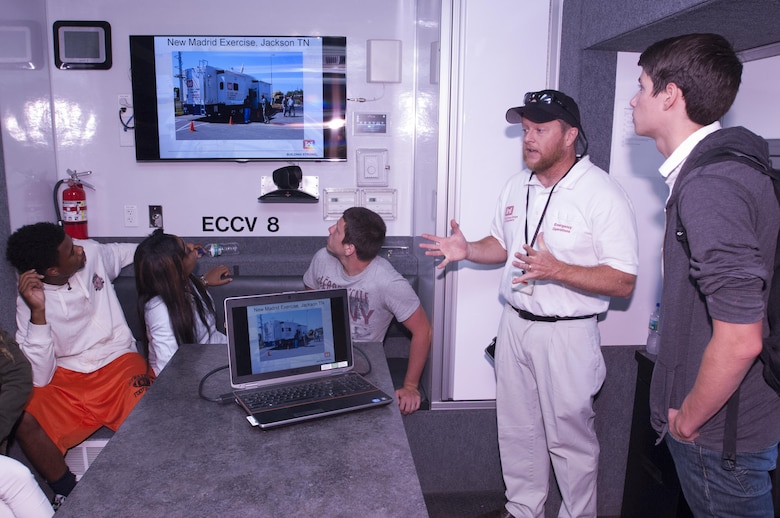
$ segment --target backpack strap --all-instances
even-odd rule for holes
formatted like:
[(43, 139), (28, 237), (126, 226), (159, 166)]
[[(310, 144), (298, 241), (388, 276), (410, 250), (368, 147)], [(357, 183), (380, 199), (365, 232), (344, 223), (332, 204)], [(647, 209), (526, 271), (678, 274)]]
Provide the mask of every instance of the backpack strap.
[(726, 416), (724, 430), (724, 436), (721, 463), (724, 470), (733, 471), (736, 465), (737, 424), (739, 401), (739, 394), (740, 390), (738, 386), (736, 391), (730, 397), (726, 405)]
[[(685, 173), (694, 169), (719, 162), (728, 161), (733, 161), (741, 163), (757, 170), (772, 177), (777, 196), (780, 201), (780, 171), (768, 169), (761, 163), (749, 156), (735, 149), (727, 147), (720, 147), (718, 148), (712, 148), (688, 161), (683, 166)], [(678, 242), (680, 242), (689, 260), (691, 259), (691, 254), (686, 232), (679, 216), (679, 202), (676, 198), (674, 203), (678, 205), (676, 213), (677, 217), (675, 233)], [(679, 176), (683, 177), (683, 171)], [(780, 241), (777, 247), (780, 248)], [(776, 262), (780, 259), (776, 257)], [(780, 329), (780, 321), (778, 325)]]
[[(769, 288), (770, 292), (770, 298), (767, 308), (767, 317), (769, 329), (769, 336), (764, 339), (761, 355), (761, 359), (764, 363), (763, 374), (765, 381), (780, 395), (780, 235), (776, 247), (772, 282)], [(780, 170), (774, 169), (768, 173), (773, 179), (773, 184), (776, 197), (780, 203)]]

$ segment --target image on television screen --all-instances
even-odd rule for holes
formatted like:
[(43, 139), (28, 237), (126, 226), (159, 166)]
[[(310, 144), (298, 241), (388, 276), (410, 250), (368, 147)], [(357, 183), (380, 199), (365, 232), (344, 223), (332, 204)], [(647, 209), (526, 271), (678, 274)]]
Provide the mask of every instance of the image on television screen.
[(346, 160), (346, 39), (341, 37), (215, 36), (130, 36), (137, 160)]

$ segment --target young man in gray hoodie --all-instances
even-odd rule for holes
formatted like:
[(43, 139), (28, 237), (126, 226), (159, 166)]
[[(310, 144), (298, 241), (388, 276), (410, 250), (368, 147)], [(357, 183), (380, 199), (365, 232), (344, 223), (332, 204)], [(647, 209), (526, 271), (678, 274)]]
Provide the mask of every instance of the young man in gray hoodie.
[[(770, 178), (754, 167), (730, 160), (697, 167), (697, 158), (712, 148), (731, 148), (756, 163), (756, 167), (770, 168), (767, 142), (744, 128), (721, 128), (719, 119), (731, 108), (741, 80), (742, 65), (728, 42), (717, 34), (691, 34), (658, 41), (640, 55), (639, 91), (631, 101), (636, 134), (652, 137), (666, 160), (659, 170), (671, 190), (666, 206), (666, 230), (663, 245), (663, 289), (661, 305), (661, 340), (651, 386), (651, 418), (653, 427), (666, 442), (673, 457), (685, 497), (695, 516), (773, 516), (770, 471), (775, 468), (780, 437), (780, 398), (762, 379), (762, 363), (757, 359), (762, 347), (762, 337), (767, 333), (766, 308), (780, 220), (780, 211)], [(735, 460), (723, 458), (727, 402), (736, 391), (738, 400)]]

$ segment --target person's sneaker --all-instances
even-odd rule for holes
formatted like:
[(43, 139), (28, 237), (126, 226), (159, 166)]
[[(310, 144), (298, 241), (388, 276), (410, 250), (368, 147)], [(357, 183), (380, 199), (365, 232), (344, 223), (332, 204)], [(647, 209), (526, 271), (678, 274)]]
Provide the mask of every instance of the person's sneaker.
[(63, 505), (66, 500), (66, 496), (60, 494), (56, 494), (52, 503), (52, 506), (55, 512)]

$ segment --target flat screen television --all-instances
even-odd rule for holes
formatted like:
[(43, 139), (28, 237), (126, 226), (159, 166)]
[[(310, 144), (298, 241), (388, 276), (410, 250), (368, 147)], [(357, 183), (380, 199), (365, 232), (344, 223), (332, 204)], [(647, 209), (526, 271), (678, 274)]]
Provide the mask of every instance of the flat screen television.
[(196, 160), (273, 161), (347, 161), (346, 126), (346, 38), (313, 36), (167, 36), (130, 35), (130, 48), (136, 155), (137, 161)]

